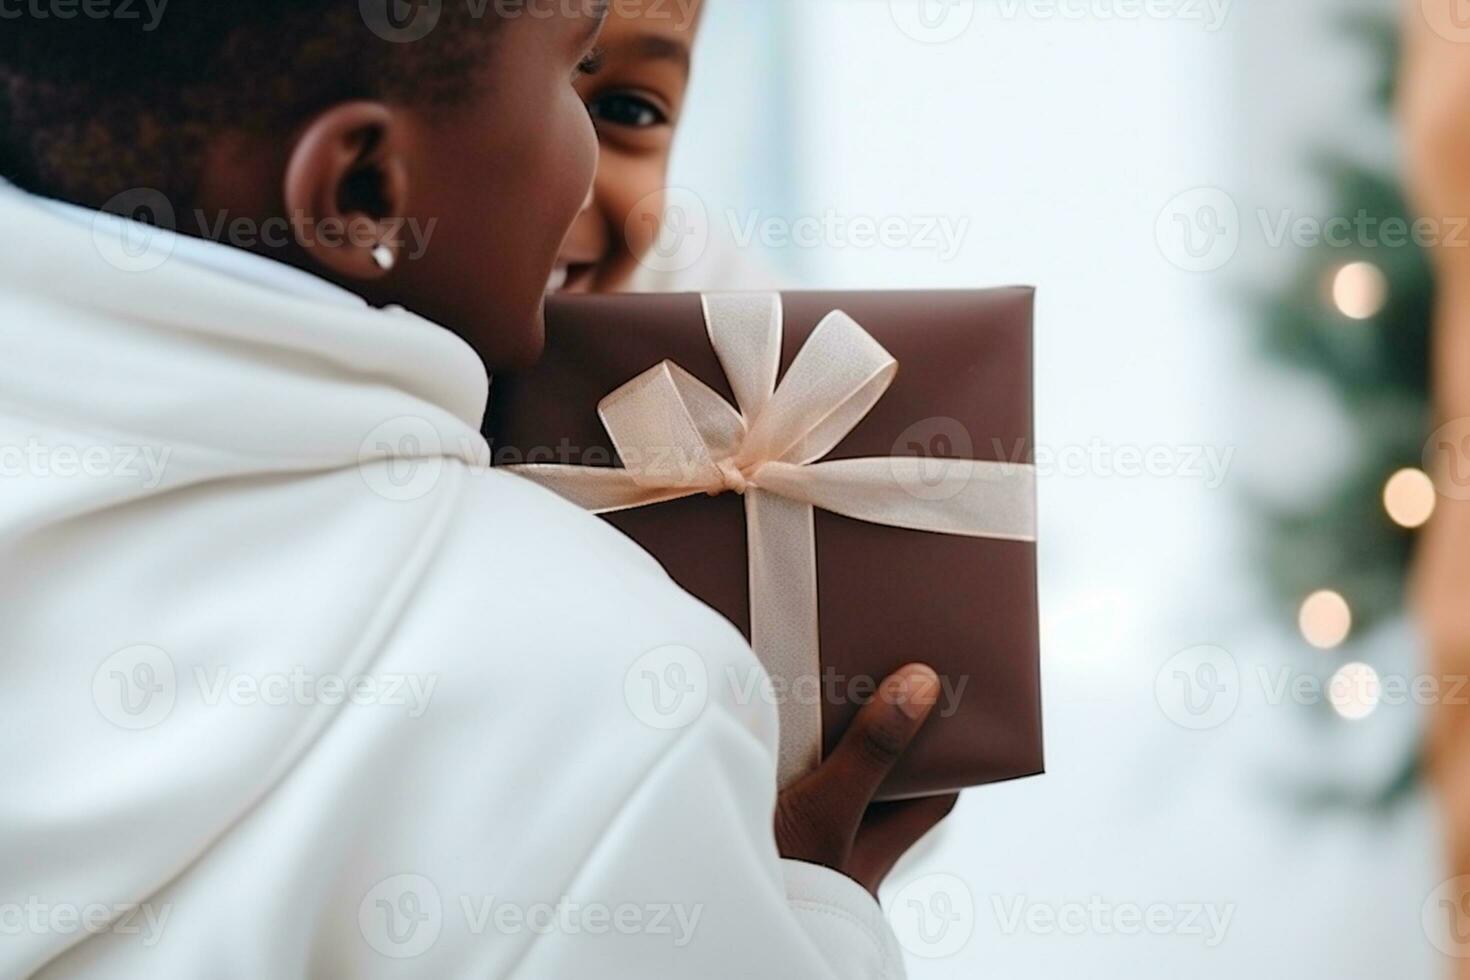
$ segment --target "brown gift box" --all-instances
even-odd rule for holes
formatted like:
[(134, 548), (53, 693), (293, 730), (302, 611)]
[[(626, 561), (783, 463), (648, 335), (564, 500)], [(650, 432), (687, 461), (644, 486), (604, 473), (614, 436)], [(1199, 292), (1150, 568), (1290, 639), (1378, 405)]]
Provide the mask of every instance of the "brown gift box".
[[(1035, 543), (910, 530), (855, 520), (817, 508), (815, 519), (823, 751), (831, 751), (874, 683), (909, 661), (928, 662), (945, 682), (937, 707), (880, 795), (891, 799), (934, 794), (1043, 772)], [(1016, 287), (973, 292), (785, 292), (781, 376), (819, 322), (835, 309), (847, 313), (899, 362), (897, 376), (884, 396), (824, 460), (903, 456), (957, 457), (1012, 464), (1033, 464), (1032, 289)], [(707, 333), (699, 294), (557, 297), (547, 303), (548, 347), (540, 365), (522, 374), (495, 377), (485, 430), (496, 465), (534, 462), (605, 466), (618, 459), (598, 413), (599, 401), (637, 376), (668, 359), (735, 404), (734, 395)], [(693, 496), (605, 516), (660, 561), (675, 581), (750, 635), (746, 515), (739, 495)]]

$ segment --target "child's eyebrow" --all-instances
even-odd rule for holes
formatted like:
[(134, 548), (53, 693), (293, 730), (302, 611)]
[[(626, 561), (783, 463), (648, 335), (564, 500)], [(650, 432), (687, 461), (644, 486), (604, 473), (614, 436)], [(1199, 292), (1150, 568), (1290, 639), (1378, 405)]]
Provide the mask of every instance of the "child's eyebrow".
[(687, 76), (691, 69), (691, 48), (686, 40), (669, 38), (661, 35), (648, 34), (628, 41), (606, 46), (611, 51), (615, 51), (620, 55), (643, 60), (659, 60), (670, 61), (682, 69)]

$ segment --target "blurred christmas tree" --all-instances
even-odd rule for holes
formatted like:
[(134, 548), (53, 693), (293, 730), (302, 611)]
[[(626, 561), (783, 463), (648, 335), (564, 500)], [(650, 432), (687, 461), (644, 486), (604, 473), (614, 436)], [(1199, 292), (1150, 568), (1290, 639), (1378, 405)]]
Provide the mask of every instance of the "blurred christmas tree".
[[(1266, 355), (1324, 381), (1335, 394), (1357, 439), (1349, 473), (1323, 496), (1288, 507), (1259, 504), (1267, 523), (1262, 545), (1271, 585), (1283, 601), (1283, 614), (1298, 618), (1305, 637), (1319, 648), (1341, 645), (1349, 630), (1358, 635), (1402, 611), (1406, 572), (1417, 527), (1433, 508), (1433, 487), (1421, 472), (1423, 444), (1431, 427), (1428, 353), (1433, 281), (1424, 254), (1407, 232), (1414, 224), (1395, 177), (1336, 154), (1325, 157), (1319, 169), (1334, 190), (1340, 216), (1370, 234), (1352, 233), (1350, 247), (1327, 241), (1310, 251), (1285, 295), (1272, 298), (1261, 314)], [(1383, 73), (1375, 89), (1379, 111), (1391, 112), (1397, 56), (1397, 29), (1391, 21), (1356, 17), (1346, 25), (1355, 38), (1371, 46)]]

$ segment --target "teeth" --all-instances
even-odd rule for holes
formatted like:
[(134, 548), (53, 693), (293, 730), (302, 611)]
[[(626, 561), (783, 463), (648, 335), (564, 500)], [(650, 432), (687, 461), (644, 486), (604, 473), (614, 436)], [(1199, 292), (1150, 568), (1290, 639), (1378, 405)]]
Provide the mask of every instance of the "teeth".
[(567, 284), (569, 277), (569, 269), (565, 266), (558, 266), (553, 272), (546, 286), (546, 293), (552, 293), (557, 292), (563, 289)]

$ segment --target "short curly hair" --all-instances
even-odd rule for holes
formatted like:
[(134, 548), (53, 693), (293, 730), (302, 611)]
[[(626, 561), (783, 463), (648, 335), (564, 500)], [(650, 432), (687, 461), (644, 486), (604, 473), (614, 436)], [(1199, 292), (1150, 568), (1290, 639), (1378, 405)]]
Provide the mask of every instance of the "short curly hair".
[[(333, 103), (364, 99), (445, 105), (465, 96), (496, 21), (495, 4), (476, 5), (439, 0), (29, 0), (26, 12), (0, 13), (0, 176), (28, 190), (97, 208), (122, 190), (148, 186), (185, 205), (194, 200), (205, 146), (213, 135), (228, 127), (258, 132), (292, 128)], [(428, 33), (404, 28), (432, 24)]]

